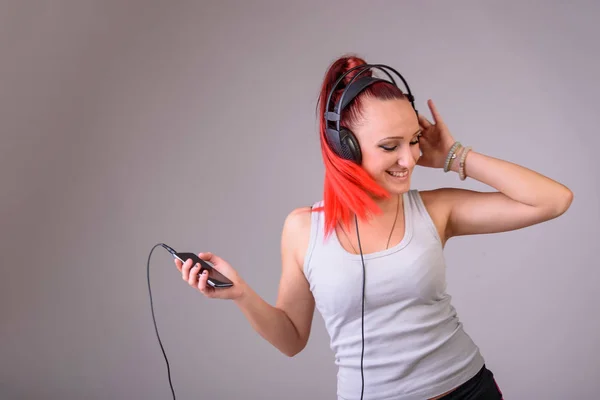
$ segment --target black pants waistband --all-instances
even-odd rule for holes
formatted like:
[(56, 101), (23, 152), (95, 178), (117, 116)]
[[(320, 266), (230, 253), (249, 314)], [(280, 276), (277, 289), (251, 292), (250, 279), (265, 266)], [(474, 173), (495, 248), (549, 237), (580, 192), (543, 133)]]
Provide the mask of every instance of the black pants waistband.
[(455, 390), (439, 399), (442, 400), (503, 400), (502, 392), (500, 390), (495, 380), (492, 372), (484, 365), (476, 375), (460, 386)]

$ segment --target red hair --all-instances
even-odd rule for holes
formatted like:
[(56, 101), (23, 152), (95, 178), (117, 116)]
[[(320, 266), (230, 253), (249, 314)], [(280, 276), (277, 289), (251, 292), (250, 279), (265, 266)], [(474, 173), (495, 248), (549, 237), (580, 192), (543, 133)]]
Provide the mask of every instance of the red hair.
[[(341, 158), (331, 149), (326, 136), (326, 124), (324, 120), (324, 115), (327, 105), (327, 97), (333, 85), (342, 74), (355, 66), (367, 64), (362, 58), (352, 55), (346, 55), (334, 61), (329, 67), (323, 80), (317, 104), (317, 114), (319, 119), (321, 150), (325, 168), (323, 207), (316, 208), (312, 211), (324, 211), (325, 217), (325, 237), (329, 236), (338, 222), (348, 226), (354, 214), (363, 221), (371, 214), (376, 214), (381, 212), (374, 198), (390, 198), (389, 192), (382, 187), (358, 164)], [(369, 86), (353, 99), (341, 113), (340, 125), (350, 129), (361, 118), (362, 104), (362, 99), (367, 96), (384, 100), (389, 99), (406, 98), (402, 91), (390, 82), (378, 82)], [(332, 97), (331, 104), (335, 104), (347, 84), (359, 71), (349, 73), (337, 87)], [(370, 76), (372, 71), (367, 71), (360, 76)]]

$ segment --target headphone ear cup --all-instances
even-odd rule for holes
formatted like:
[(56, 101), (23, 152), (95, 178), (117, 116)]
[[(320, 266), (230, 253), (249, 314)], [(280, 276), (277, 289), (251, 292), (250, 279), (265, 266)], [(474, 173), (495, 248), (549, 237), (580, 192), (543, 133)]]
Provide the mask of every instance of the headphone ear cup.
[(349, 160), (353, 161), (360, 165), (362, 160), (362, 155), (358, 141), (353, 133), (349, 129), (341, 127), (340, 132), (340, 140), (342, 148), (342, 157)]

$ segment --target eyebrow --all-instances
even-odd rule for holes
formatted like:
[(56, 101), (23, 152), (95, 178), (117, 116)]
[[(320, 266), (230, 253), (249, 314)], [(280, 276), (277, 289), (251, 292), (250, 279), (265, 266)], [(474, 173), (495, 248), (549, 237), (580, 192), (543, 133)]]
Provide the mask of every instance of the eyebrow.
[[(379, 142), (382, 142), (386, 140), (393, 139), (399, 139), (401, 140), (405, 138), (402, 136), (391, 136), (380, 140)], [(412, 136), (414, 136), (422, 132), (422, 129), (418, 129)]]

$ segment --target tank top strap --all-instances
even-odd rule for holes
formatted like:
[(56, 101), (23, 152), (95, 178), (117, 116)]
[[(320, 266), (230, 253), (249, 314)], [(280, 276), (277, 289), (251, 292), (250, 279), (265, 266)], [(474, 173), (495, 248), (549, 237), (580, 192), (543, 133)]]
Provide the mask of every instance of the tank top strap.
[(310, 211), (311, 215), (311, 221), (310, 234), (308, 246), (304, 259), (303, 271), (308, 278), (310, 275), (310, 261), (317, 243), (322, 242), (324, 238), (324, 210), (314, 210), (324, 206), (324, 201), (322, 200), (314, 203), (312, 206)]
[(409, 212), (414, 222), (414, 226), (421, 226), (431, 234), (433, 235), (434, 239), (441, 242), (437, 229), (434, 222), (426, 208), (419, 191), (416, 189), (412, 189), (407, 193), (408, 203), (404, 205), (407, 207), (407, 215)]

